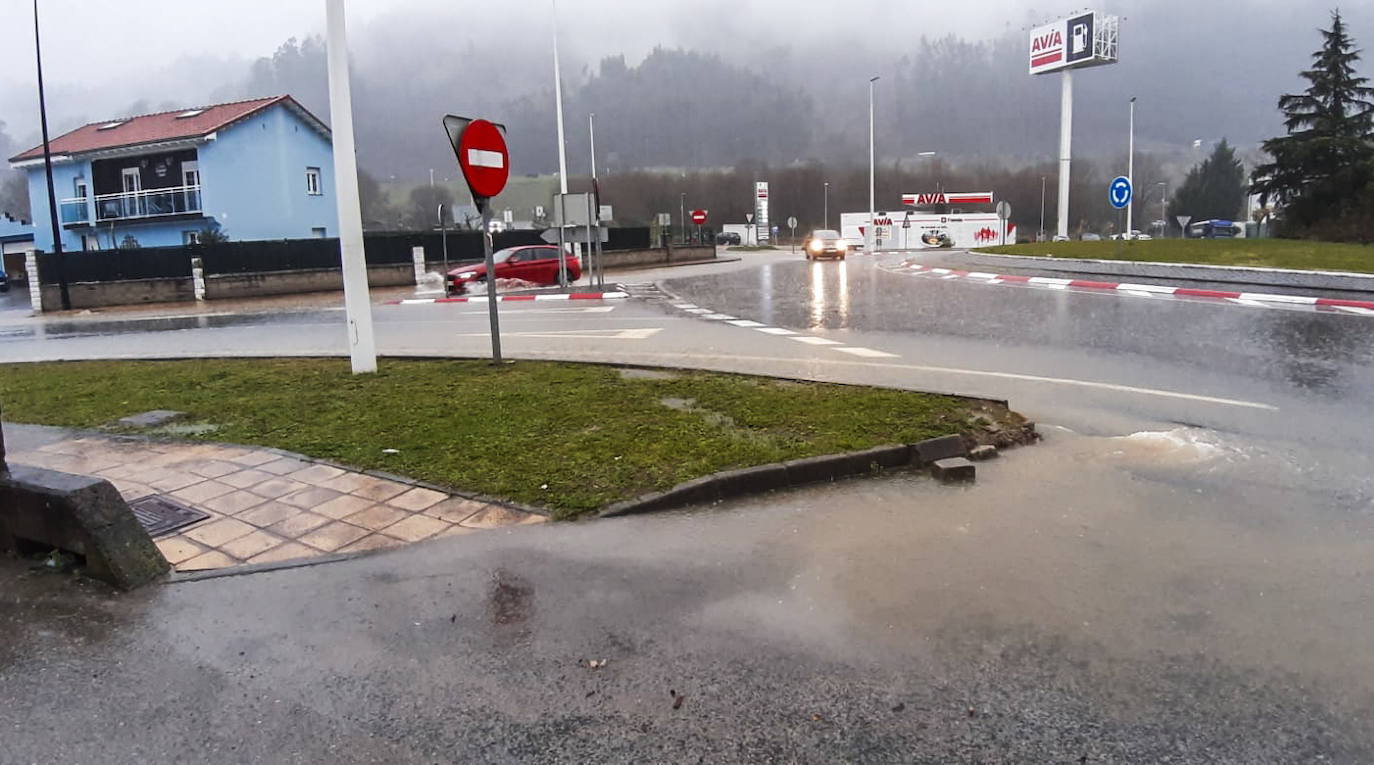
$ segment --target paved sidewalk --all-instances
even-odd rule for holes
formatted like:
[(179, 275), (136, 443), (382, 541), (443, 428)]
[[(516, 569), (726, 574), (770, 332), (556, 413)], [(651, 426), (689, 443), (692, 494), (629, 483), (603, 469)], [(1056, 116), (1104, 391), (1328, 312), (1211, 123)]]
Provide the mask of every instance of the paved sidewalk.
[(177, 571), (201, 571), (395, 547), (421, 540), (470, 533), (480, 530), (545, 522), (542, 516), (289, 456), (269, 450), (188, 443), (173, 443), (86, 435), (9, 453), (9, 462), (108, 478), (128, 502), (159, 494), (209, 514), (207, 518), (154, 541)]

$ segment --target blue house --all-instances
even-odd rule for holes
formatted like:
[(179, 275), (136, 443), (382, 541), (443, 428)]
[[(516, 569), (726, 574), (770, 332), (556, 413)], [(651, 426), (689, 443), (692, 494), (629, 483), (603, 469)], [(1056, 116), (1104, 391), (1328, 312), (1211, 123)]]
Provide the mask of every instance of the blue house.
[[(63, 247), (66, 251), (180, 245), (197, 242), (206, 230), (218, 232), (231, 240), (272, 240), (338, 236), (337, 210), (334, 198), (332, 141), (329, 128), (288, 95), (91, 123), (50, 141)], [(27, 170), (36, 249), (52, 251), (52, 237), (42, 145), (9, 159), (13, 167)]]

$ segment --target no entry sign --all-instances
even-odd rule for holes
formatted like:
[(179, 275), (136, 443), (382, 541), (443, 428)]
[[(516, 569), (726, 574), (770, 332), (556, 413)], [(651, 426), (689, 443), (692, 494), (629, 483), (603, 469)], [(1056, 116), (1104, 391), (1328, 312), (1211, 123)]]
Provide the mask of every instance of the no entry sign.
[(509, 155), (501, 127), (484, 119), (469, 120), (461, 117), (449, 116), (443, 120), (459, 164), (475, 199), (489, 199), (498, 195), (504, 189), (509, 177)]
[(691, 219), (694, 224), (701, 225), (705, 224), (709, 218), (706, 210), (694, 210), (691, 214)]

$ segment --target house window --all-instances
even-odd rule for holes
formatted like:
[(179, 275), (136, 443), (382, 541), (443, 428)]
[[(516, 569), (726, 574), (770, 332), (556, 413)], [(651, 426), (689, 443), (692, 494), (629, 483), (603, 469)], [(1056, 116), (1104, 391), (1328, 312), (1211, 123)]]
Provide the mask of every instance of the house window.
[(86, 179), (83, 177), (74, 178), (74, 198), (79, 199), (85, 199), (88, 195), (88, 187)]
[(313, 227), (312, 230), (312, 235), (316, 238), (322, 239), (326, 238), (327, 234), (326, 228), (322, 227)]
[(306, 183), (308, 195), (322, 195), (320, 169), (316, 167), (308, 167), (306, 170)]
[(201, 242), (201, 232), (196, 230), (188, 230), (183, 232), (183, 240), (185, 245), (199, 245)]

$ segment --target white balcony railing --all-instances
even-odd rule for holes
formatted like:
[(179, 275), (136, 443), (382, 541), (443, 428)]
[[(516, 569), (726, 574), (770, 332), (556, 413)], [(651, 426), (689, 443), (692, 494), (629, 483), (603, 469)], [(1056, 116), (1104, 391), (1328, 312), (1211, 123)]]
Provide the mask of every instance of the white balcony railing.
[[(98, 195), (94, 197), (94, 222), (148, 218), (201, 212), (201, 187), (197, 185)], [(91, 222), (87, 197), (62, 199), (60, 216), (63, 223)]]

